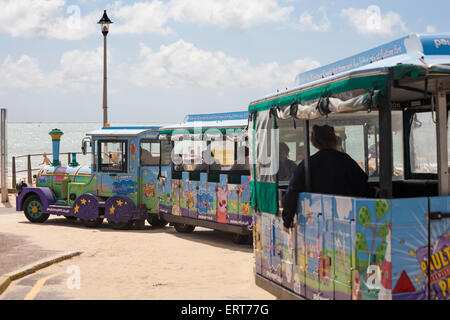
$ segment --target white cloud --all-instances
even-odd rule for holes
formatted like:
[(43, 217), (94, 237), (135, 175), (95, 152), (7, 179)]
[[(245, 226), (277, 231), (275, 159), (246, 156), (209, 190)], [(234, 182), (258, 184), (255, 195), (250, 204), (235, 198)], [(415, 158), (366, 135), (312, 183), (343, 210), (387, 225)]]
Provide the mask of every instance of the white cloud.
[(169, 3), (171, 17), (176, 21), (197, 23), (201, 25), (216, 25), (225, 28), (247, 29), (258, 24), (268, 22), (287, 22), (294, 9), (292, 6), (280, 6), (277, 0), (247, 0), (243, 1), (239, 0), (171, 0)]
[(102, 56), (103, 49), (98, 47), (95, 51), (83, 51), (75, 50), (64, 53), (60, 60), (60, 69), (50, 72), (43, 72), (37, 59), (24, 55), (19, 58), (15, 61), (11, 56), (7, 56), (0, 67), (0, 88), (5, 89), (39, 89), (43, 88), (77, 92), (86, 91), (94, 91), (100, 89), (102, 84), (102, 69), (103, 65)]
[[(281, 64), (274, 62), (257, 65), (253, 65), (246, 59), (241, 59), (230, 56), (221, 51), (212, 52), (200, 49), (190, 43), (180, 40), (169, 45), (162, 45), (157, 52), (141, 43), (139, 62), (129, 65), (122, 63), (107, 70), (112, 83), (119, 81), (125, 81), (139, 87), (173, 89), (197, 88), (220, 89), (260, 89), (269, 90), (282, 89), (293, 86), (297, 74), (320, 66), (319, 62), (309, 58), (296, 60), (287, 64)], [(34, 90), (43, 88), (65, 92), (101, 92), (103, 69), (103, 47), (88, 51), (75, 50), (66, 52), (61, 56), (58, 69), (47, 72), (42, 70), (38, 60), (26, 55), (22, 56), (16, 60), (8, 56), (0, 66), (0, 89), (13, 89), (20, 88)], [(112, 61), (110, 52), (108, 54), (108, 65)]]
[(113, 24), (114, 33), (121, 34), (141, 34), (145, 33), (162, 34), (167, 34), (173, 31), (165, 25), (169, 22), (169, 6), (161, 1), (143, 2), (137, 2), (131, 5), (123, 5), (123, 1), (118, 1), (113, 4), (111, 15), (114, 19), (118, 19), (120, 23)]
[(23, 55), (15, 62), (11, 56), (7, 56), (0, 67), (0, 88), (41, 88), (46, 86), (45, 77), (42, 73), (39, 66), (39, 62), (35, 59), (26, 55)]
[(0, 32), (9, 34), (14, 37), (34, 37), (51, 38), (73, 40), (81, 39), (91, 34), (95, 31), (98, 13), (93, 13), (83, 16), (78, 6), (71, 6), (65, 7), (65, 0), (0, 0)]
[(276, 62), (256, 66), (252, 66), (248, 60), (231, 57), (220, 51), (211, 52), (200, 49), (185, 41), (181, 40), (169, 45), (160, 47), (159, 51), (155, 52), (150, 48), (141, 43), (140, 57), (142, 62), (136, 66), (132, 66), (130, 79), (135, 85), (145, 87), (168, 88), (262, 88), (266, 89), (281, 88), (292, 85), (297, 74), (319, 66), (319, 62), (309, 59), (297, 60), (287, 65), (280, 65)]
[[(55, 86), (60, 86), (67, 90), (73, 91), (94, 90), (101, 87), (103, 79), (103, 48), (100, 47), (91, 51), (85, 51), (75, 50), (64, 53), (60, 60), (60, 69), (51, 75), (55, 78)], [(108, 65), (110, 65), (112, 61), (111, 55), (108, 51)]]
[[(153, 0), (154, 1), (129, 3), (124, 1), (116, 1), (108, 7), (108, 14), (113, 21), (112, 29), (117, 34), (142, 34), (146, 33), (164, 35), (174, 32), (168, 25), (172, 22), (183, 22), (204, 25), (214, 25), (222, 28), (243, 30), (262, 23), (288, 23), (294, 10), (293, 6), (282, 5), (276, 0), (171, 0), (167, 1)], [(82, 12), (80, 6), (68, 4), (66, 0), (0, 0), (0, 33), (6, 33), (14, 37), (38, 37), (71, 40), (78, 40), (99, 32), (97, 22), (101, 16), (101, 11)]]
[(431, 25), (428, 25), (426, 28), (426, 32), (429, 33), (436, 33), (437, 31), (436, 27)]
[(407, 32), (407, 29), (399, 14), (390, 11), (382, 15), (380, 8), (377, 6), (370, 6), (366, 9), (362, 9), (350, 8), (341, 10), (341, 15), (347, 18), (349, 23), (356, 29), (359, 34), (364, 35), (392, 35), (398, 31)]
[(319, 10), (322, 14), (322, 18), (315, 18), (307, 11), (303, 12), (300, 17), (299, 20), (298, 26), (301, 31), (305, 31), (324, 32), (328, 31), (330, 29), (331, 23), (326, 13), (325, 9), (322, 6)]
[(294, 8), (290, 6), (280, 6), (276, 0), (248, 0), (244, 1), (238, 0), (171, 0), (167, 3), (158, 0), (149, 2), (137, 2), (126, 6), (123, 1), (116, 1), (111, 8), (112, 10), (111, 16), (119, 19), (120, 25), (115, 26), (113, 25), (115, 32), (123, 34), (140, 34), (144, 33), (163, 34), (171, 33), (172, 29), (166, 25), (171, 21), (192, 23), (202, 25), (213, 25), (228, 29), (247, 29), (255, 25), (268, 22), (283, 23), (288, 21)]

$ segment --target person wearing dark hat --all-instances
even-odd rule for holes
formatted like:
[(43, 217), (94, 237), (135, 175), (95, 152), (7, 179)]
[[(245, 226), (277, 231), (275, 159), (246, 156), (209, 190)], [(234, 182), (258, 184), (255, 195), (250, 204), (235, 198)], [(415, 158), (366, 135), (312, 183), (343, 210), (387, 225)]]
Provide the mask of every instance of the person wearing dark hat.
[(279, 146), (279, 166), (278, 177), (279, 181), (289, 181), (297, 166), (297, 164), (293, 161), (288, 158), (290, 151), (290, 150), (287, 144), (283, 142), (281, 142)]
[[(311, 193), (353, 197), (374, 197), (376, 193), (375, 189), (371, 188), (368, 183), (368, 176), (361, 168), (348, 154), (338, 151), (338, 140), (334, 128), (327, 125), (321, 126), (313, 126), (311, 137), (311, 142), (319, 151), (310, 158)], [(297, 211), (298, 194), (306, 191), (305, 172), (304, 160), (296, 169), (290, 181), (289, 186), (283, 200), (283, 219), (284, 229), (287, 233), (292, 226), (293, 219)]]

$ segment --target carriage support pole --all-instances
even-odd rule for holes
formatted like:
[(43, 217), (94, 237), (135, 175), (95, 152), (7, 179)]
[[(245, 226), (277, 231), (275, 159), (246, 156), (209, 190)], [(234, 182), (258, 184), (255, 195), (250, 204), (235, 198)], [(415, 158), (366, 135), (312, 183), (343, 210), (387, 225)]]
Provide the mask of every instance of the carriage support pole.
[(439, 81), (437, 89), (437, 98), (438, 102), (437, 111), (437, 123), (436, 127), (437, 133), (437, 144), (438, 165), (439, 187), (439, 196), (447, 196), (450, 192), (449, 179), (448, 156), (448, 143), (447, 139), (448, 125), (447, 114), (448, 116), (447, 106), (447, 102), (446, 91), (443, 87), (443, 84)]
[(379, 107), (379, 123), (380, 145), (380, 194), (380, 198), (389, 199), (393, 197), (392, 187), (393, 165), (393, 151), (392, 128), (391, 90), (392, 90), (393, 73), (391, 69), (388, 77), (387, 84), (386, 97)]
[(304, 161), (305, 171), (305, 178), (306, 192), (311, 192), (311, 183), (310, 162), (310, 124), (309, 120), (305, 120), (304, 125), (304, 143), (305, 149), (304, 147), (305, 157)]

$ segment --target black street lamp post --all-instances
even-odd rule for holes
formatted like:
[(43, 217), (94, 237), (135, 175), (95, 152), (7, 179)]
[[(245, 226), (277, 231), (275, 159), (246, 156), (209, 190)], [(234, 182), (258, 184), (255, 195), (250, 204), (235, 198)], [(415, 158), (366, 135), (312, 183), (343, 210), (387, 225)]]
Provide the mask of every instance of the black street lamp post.
[(112, 22), (109, 18), (106, 13), (106, 9), (101, 19), (101, 20), (97, 23), (101, 25), (101, 30), (104, 37), (104, 70), (103, 93), (103, 126), (104, 126), (108, 123), (107, 114), (107, 37), (109, 30), (109, 25), (114, 22)]

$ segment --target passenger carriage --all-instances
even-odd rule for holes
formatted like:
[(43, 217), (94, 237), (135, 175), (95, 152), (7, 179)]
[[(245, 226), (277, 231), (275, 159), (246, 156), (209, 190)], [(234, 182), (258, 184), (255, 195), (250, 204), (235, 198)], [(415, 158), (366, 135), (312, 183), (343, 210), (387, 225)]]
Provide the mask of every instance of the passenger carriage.
[(250, 205), (250, 173), (248, 163), (247, 129), (248, 121), (248, 112), (233, 112), (220, 114), (189, 115), (183, 123), (160, 128), (161, 151), (161, 167), (158, 182), (159, 216), (164, 220), (173, 224), (176, 230), (183, 233), (192, 232), (196, 226), (204, 227), (233, 233), (234, 241), (238, 243), (246, 243), (252, 240), (251, 232), (252, 220)]
[[(249, 106), (250, 120), (249, 125), (252, 201), (254, 224), (255, 276), (256, 284), (280, 298), (355, 300), (391, 299), (450, 300), (450, 219), (448, 132), (448, 95), (450, 88), (450, 38), (446, 36), (425, 36), (411, 35), (336, 63), (301, 74), (297, 78), (298, 88), (253, 102)], [(381, 188), (378, 199), (354, 198), (308, 193), (310, 186), (309, 156), (316, 152), (310, 143), (310, 129), (314, 124), (334, 126), (341, 139), (341, 148), (356, 160), (369, 176), (371, 185)], [(281, 181), (278, 176), (279, 146), (283, 142), (289, 145), (289, 158), (297, 163), (305, 159), (307, 190), (299, 195), (297, 220), (290, 235), (283, 231), (282, 212), (282, 197), (289, 181)]]

